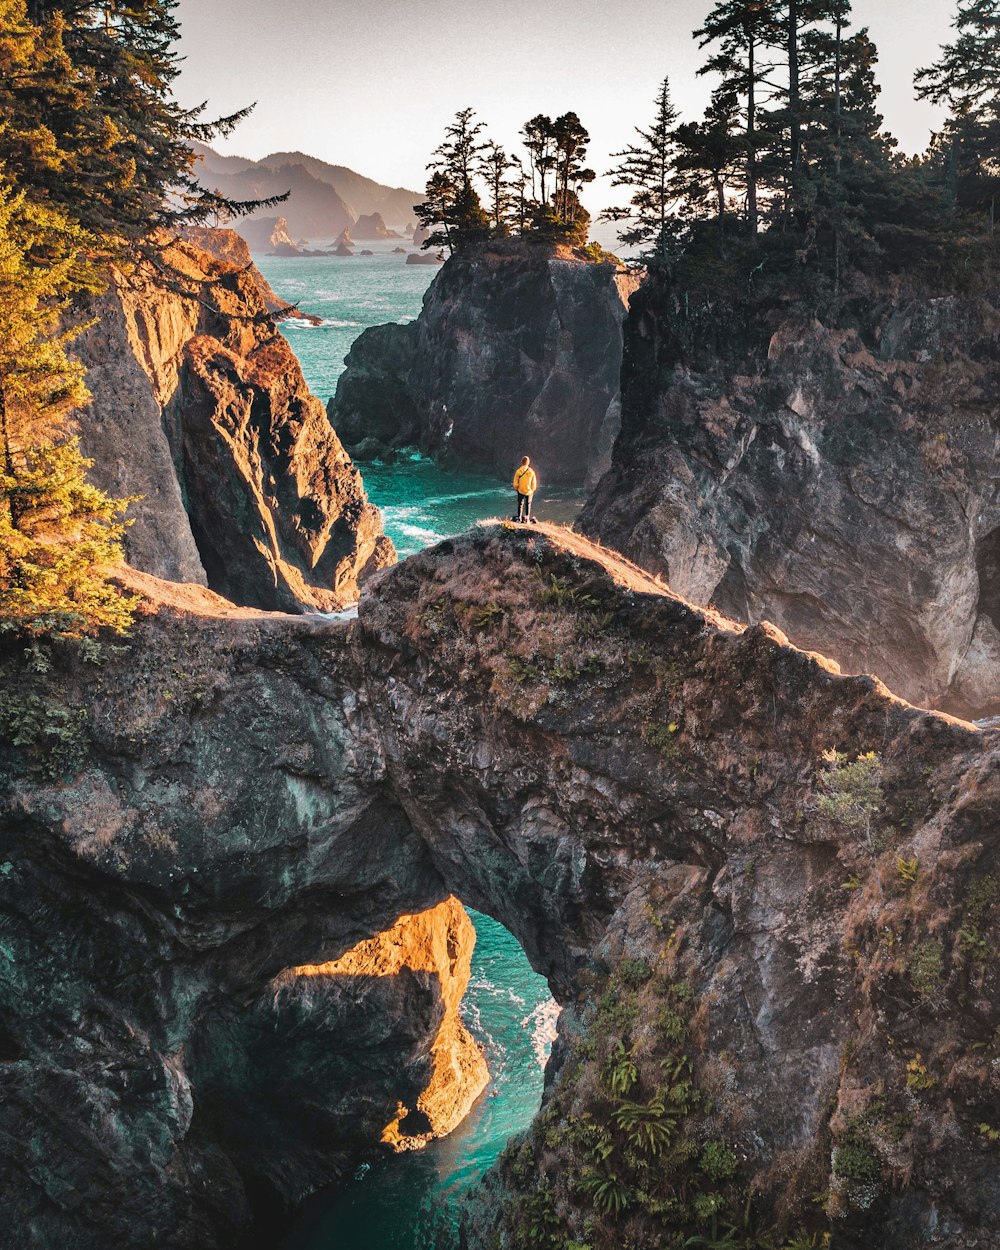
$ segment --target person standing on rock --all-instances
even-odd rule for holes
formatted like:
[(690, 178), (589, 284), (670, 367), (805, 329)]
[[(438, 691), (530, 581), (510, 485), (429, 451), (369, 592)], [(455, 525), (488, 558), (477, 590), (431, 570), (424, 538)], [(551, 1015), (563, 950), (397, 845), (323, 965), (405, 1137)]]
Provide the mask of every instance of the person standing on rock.
[(530, 465), (529, 457), (524, 456), (519, 467), (515, 472), (513, 480), (514, 489), (517, 493), (518, 507), (517, 515), (514, 519), (519, 522), (536, 522), (531, 513), (532, 499), (537, 486), (537, 477)]

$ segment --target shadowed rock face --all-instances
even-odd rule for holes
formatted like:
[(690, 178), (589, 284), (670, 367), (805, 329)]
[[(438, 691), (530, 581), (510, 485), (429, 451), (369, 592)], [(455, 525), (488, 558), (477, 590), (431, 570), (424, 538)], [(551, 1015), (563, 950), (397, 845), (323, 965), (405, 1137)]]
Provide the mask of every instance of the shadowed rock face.
[(992, 573), (1000, 547), (1000, 504), (996, 396), (1000, 375), (1000, 315), (985, 299), (901, 300), (866, 314), (869, 323), (860, 331), (832, 330), (817, 323), (787, 322), (762, 330), (767, 356), (727, 345), (725, 319), (715, 329), (718, 351), (714, 354), (680, 343), (681, 326), (668, 289), (651, 284), (633, 299), (623, 371), (623, 427), (611, 467), (580, 518), (580, 529), (666, 576), (676, 590), (745, 621), (774, 620), (798, 645), (822, 649), (849, 670), (873, 672), (910, 700), (971, 717), (1000, 709), (1000, 627)]
[(132, 564), (155, 575), (204, 583), (240, 604), (292, 612), (308, 609), (333, 610), (356, 600), (359, 578), (395, 559), (377, 509), (367, 501), (361, 479), (308, 388), (295, 357), (269, 317), (253, 270), (239, 260), (215, 258), (187, 242), (170, 249), (166, 259), (186, 277), (157, 286), (121, 282), (100, 302), (98, 323), (77, 341), (76, 351), (87, 366), (93, 402), (81, 417), (82, 444), (95, 461), (93, 475), (98, 484), (116, 494), (141, 496), (130, 513), (135, 519), (125, 538)]
[[(274, 1183), (275, 1201), (306, 1191), (333, 1162), (314, 1153), (314, 1133), (336, 1110), (282, 1073), (282, 1054), (252, 1047), (261, 1011), (277, 1010), (277, 1035), (303, 1011), (309, 1056), (340, 1007), (304, 1009), (308, 982), (283, 998), (286, 970), (337, 959), (373, 935), (454, 895), (507, 924), (591, 1041), (590, 1062), (601, 1072), (613, 1038), (593, 1024), (609, 971), (640, 959), (686, 981), (698, 1010), (684, 1047), (706, 1102), (700, 1139), (726, 1143), (738, 1173), (717, 1183), (734, 1208), (748, 1191), (783, 1235), (821, 1220), (837, 1250), (981, 1247), (1000, 1236), (1000, 1179), (980, 1124), (1000, 1125), (994, 1051), (1000, 1018), (994, 960), (1000, 910), (995, 819), (1000, 773), (996, 735), (903, 705), (870, 678), (842, 678), (831, 663), (791, 648), (773, 626), (744, 629), (677, 599), (651, 577), (562, 530), (485, 527), (378, 576), (363, 598), (356, 624), (235, 611), (203, 591), (143, 583), (151, 600), (125, 652), (98, 669), (60, 656), (53, 675), (31, 678), (5, 660), (3, 723), (25, 708), (37, 730), (2, 755), (3, 1071), (1, 1227), (30, 1229), (23, 1246), (226, 1245), (251, 1216), (245, 1185), (269, 1167), (266, 1135), (252, 1152), (233, 1147), (233, 1126), (212, 1106), (220, 1067), (237, 1077), (222, 1101), (242, 1097), (238, 1065), (211, 1059), (232, 1049), (255, 1057), (246, 1085), (253, 1106), (272, 1062), (285, 1106), (274, 1148), (290, 1169)], [(544, 1151), (523, 1161), (514, 1195), (540, 1176), (565, 1234), (579, 1240), (589, 1217), (594, 1246), (620, 1245), (621, 1227), (603, 1220), (567, 1170), (557, 1186)], [(843, 764), (872, 751), (869, 789), (855, 795)], [(573, 1098), (574, 1061), (551, 1073), (549, 1099)], [(863, 1125), (865, 1184), (838, 1172), (857, 1145)], [(631, 1235), (647, 1245), (661, 1225), (637, 1208)], [(79, 738), (57, 731), (75, 723), (66, 702), (87, 708)], [(628, 1021), (656, 1019), (650, 987)], [(677, 1176), (702, 1175), (695, 1151)], [(836, 768), (822, 758), (833, 747), (847, 758)], [(831, 1193), (828, 1217), (813, 1198)]]
[(363, 333), (352, 347), (327, 414), (342, 440), (360, 460), (408, 445), (449, 461), (482, 466), (506, 476), (527, 452), (538, 467), (542, 483), (583, 484), (605, 469), (620, 420), (618, 398), (623, 318), (634, 280), (610, 263), (595, 264), (568, 251), (514, 245), (452, 257), (429, 288), (418, 320), (408, 325), (375, 327)]

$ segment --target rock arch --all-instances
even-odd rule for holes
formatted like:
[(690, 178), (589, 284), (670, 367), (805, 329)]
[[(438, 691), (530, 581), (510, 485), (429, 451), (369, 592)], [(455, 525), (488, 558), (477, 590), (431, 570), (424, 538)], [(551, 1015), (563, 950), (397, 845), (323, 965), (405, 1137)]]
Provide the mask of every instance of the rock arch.
[[(663, 931), (683, 933), (684, 960), (706, 1003), (705, 1057), (727, 1053), (745, 1101), (731, 1113), (750, 1122), (745, 1164), (764, 1184), (773, 1158), (829, 1154), (830, 1112), (846, 1089), (904, 1074), (905, 1044), (930, 1023), (886, 971), (877, 926), (902, 923), (906, 892), (841, 889), (848, 873), (891, 873), (894, 852), (918, 857), (937, 933), (957, 933), (964, 890), (997, 856), (991, 814), (1000, 776), (994, 735), (908, 707), (869, 678), (844, 678), (823, 658), (797, 651), (770, 625), (744, 630), (677, 598), (636, 568), (562, 530), (484, 527), (379, 576), (362, 601), (357, 623), (239, 611), (208, 592), (135, 578), (149, 605), (126, 652), (100, 669), (73, 661), (51, 681), (18, 675), (6, 656), (6, 689), (23, 702), (73, 697), (88, 709), (87, 737), (70, 780), (46, 778), (24, 750), (3, 763), (4, 1051), (24, 1057), (0, 1064), (7, 1095), (0, 1109), (1, 1144), (29, 1140), (30, 1152), (6, 1150), (0, 1210), (5, 1227), (37, 1227), (36, 1245), (225, 1245), (248, 1212), (237, 1168), (198, 1110), (197, 1031), (224, 1007), (248, 1008), (287, 967), (331, 960), (397, 921), (456, 895), (507, 925), (560, 1000), (585, 1017), (590, 990), (621, 957), (656, 950)], [(815, 801), (824, 750), (880, 754), (882, 812), (896, 839), (877, 864), (849, 826), (819, 818)], [(902, 1248), (944, 1202), (959, 1226), (997, 1195), (981, 1168), (958, 1197), (917, 1159), (912, 1186), (891, 1210)], [(935, 1007), (941, 1055), (1000, 1024), (993, 1002), (971, 1020), (950, 980)], [(969, 1172), (981, 1110), (969, 1092), (946, 1165)]]

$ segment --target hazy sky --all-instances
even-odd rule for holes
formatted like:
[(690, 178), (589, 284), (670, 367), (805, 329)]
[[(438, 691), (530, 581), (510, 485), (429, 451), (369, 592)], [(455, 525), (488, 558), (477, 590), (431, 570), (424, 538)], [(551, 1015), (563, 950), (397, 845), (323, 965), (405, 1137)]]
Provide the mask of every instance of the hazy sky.
[[(499, 141), (513, 145), (523, 120), (536, 113), (577, 112), (592, 135), (590, 162), (599, 173), (607, 171), (608, 154), (630, 141), (632, 126), (649, 122), (654, 94), (664, 74), (670, 77), (674, 101), (686, 116), (695, 117), (707, 100), (710, 84), (695, 75), (703, 55), (689, 35), (710, 9), (710, 0), (637, 0), (611, 5), (592, 0), (506, 0), (486, 6), (479, 0), (333, 0), (179, 0), (184, 68), (176, 89), (187, 106), (207, 99), (219, 115), (256, 100), (256, 111), (219, 150), (254, 157), (295, 148), (391, 184), (422, 188), (429, 151), (438, 143), (446, 123), (460, 107), (473, 106)], [(881, 105), (889, 127), (907, 152), (922, 150), (937, 114), (912, 98), (912, 70), (929, 61), (948, 32), (953, 0), (854, 0), (855, 25), (867, 24), (880, 51)], [(617, 195), (600, 182), (584, 196), (593, 213)]]

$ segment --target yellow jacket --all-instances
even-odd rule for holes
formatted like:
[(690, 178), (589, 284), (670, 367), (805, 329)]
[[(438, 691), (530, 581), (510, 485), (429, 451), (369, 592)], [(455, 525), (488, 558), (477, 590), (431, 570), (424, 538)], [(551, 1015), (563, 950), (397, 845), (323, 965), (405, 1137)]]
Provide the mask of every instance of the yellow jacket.
[(518, 493), (526, 495), (534, 493), (537, 486), (537, 479), (534, 470), (529, 466), (520, 466), (514, 474), (513, 484)]

